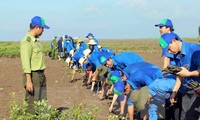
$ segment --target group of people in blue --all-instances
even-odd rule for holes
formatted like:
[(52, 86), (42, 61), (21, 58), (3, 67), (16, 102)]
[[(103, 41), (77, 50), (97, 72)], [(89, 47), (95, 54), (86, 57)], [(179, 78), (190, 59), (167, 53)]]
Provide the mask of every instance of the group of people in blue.
[[(113, 112), (113, 108), (116, 101), (118, 101), (120, 110), (119, 116), (125, 116), (125, 108), (127, 108), (129, 120), (134, 120), (135, 114), (140, 114), (140, 118), (152, 120), (162, 119), (169, 120), (198, 120), (200, 117), (200, 44), (186, 42), (179, 37), (174, 31), (174, 27), (171, 20), (166, 18), (154, 26), (159, 27), (160, 35), (161, 35), (158, 41), (162, 51), (162, 56), (164, 57), (163, 68), (165, 68), (170, 65), (180, 67), (181, 71), (175, 74), (167, 74), (163, 75), (162, 69), (155, 65), (144, 60), (139, 54), (132, 52), (128, 52), (114, 53), (114, 51), (106, 47), (102, 47), (97, 39), (90, 32), (86, 37), (90, 41), (86, 44), (80, 37), (74, 38), (68, 38), (71, 36), (64, 36), (60, 44), (58, 40), (58, 49), (62, 44), (62, 49), (58, 50), (58, 56), (62, 57), (60, 52), (64, 52), (67, 56), (66, 60), (68, 64), (72, 68), (73, 72), (70, 82), (74, 82), (74, 76), (77, 70), (81, 68), (85, 71), (85, 76), (83, 81), (83, 85), (89, 87), (90, 91), (93, 92), (97, 83), (101, 82), (102, 87), (99, 97), (100, 100), (104, 100), (106, 95), (113, 93), (112, 101), (110, 107), (108, 108), (109, 112)], [(195, 88), (190, 88), (186, 86), (193, 81), (198, 82), (199, 86)], [(105, 89), (108, 87), (109, 85), (109, 89)]]

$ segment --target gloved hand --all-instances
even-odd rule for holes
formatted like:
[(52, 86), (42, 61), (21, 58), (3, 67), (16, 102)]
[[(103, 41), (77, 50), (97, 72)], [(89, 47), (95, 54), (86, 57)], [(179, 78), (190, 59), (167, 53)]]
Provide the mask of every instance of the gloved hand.
[(192, 80), (192, 81), (186, 84), (185, 86), (190, 89), (195, 89), (199, 87), (200, 87), (199, 83), (196, 81)]
[(172, 74), (175, 74), (181, 71), (183, 69), (181, 68), (176, 66), (172, 66), (170, 65), (168, 66), (162, 70), (164, 76), (165, 75), (169, 73)]

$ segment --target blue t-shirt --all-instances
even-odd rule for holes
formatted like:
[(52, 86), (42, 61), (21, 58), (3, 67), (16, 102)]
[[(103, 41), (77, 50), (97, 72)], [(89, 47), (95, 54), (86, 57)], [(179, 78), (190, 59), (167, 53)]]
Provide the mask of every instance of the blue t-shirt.
[(124, 52), (120, 53), (113, 57), (111, 57), (113, 61), (113, 67), (111, 69), (112, 71), (117, 70), (121, 71), (122, 70), (131, 64), (139, 62), (143, 62), (144, 61), (142, 57), (135, 53), (131, 52)]

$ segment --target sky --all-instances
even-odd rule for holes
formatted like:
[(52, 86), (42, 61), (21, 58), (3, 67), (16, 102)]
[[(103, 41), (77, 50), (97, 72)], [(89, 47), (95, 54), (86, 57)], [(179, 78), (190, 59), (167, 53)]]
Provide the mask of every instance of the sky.
[(131, 39), (154, 38), (160, 38), (159, 29), (154, 25), (157, 24), (164, 18), (168, 18), (172, 20), (174, 26), (175, 32), (182, 38), (194, 38), (198, 36), (198, 27), (200, 24), (200, 14), (199, 16), (200, 8), (200, 0), (192, 0), (192, 2), (187, 0), (3, 0), (0, 4), (0, 20), (1, 24), (0, 35), (0, 41), (8, 41), (12, 40), (16, 41), (20, 41), (24, 36), (29, 29), (29, 25), (31, 20), (34, 16), (40, 16), (44, 18), (47, 25), (50, 26), (50, 29), (44, 31), (44, 32), (40, 39), (45, 40), (51, 40), (55, 35), (59, 37), (67, 34), (73, 37), (81, 37), (86, 40), (85, 36), (90, 32), (98, 39)]

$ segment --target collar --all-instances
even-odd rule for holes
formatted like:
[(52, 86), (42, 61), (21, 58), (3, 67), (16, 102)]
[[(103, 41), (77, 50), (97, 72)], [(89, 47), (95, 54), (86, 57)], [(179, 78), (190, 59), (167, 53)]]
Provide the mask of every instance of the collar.
[(32, 42), (39, 42), (39, 38), (35, 38), (32, 34), (31, 35), (29, 31), (27, 34), (27, 36), (29, 36), (30, 37)]

